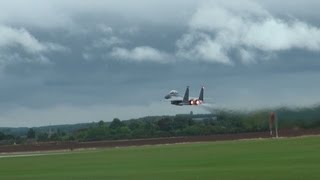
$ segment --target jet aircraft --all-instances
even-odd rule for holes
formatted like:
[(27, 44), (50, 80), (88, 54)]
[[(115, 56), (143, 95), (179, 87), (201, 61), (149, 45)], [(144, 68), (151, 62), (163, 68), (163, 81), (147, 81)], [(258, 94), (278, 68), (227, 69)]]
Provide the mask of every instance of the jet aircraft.
[(165, 100), (166, 99), (170, 100), (171, 104), (174, 105), (180, 106), (189, 105), (200, 105), (204, 103), (204, 87), (201, 88), (200, 93), (198, 98), (190, 98), (189, 100), (189, 86), (187, 86), (183, 99), (181, 96), (180, 97), (177, 91), (175, 90), (170, 91), (170, 93), (165, 96)]

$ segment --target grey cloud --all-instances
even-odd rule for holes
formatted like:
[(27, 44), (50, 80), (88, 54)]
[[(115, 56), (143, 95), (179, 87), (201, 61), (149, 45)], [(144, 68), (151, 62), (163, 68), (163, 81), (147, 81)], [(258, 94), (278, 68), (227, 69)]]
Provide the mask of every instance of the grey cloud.
[(200, 60), (204, 60), (204, 61), (220, 63), (229, 65), (233, 64), (225, 51), (226, 51), (222, 44), (215, 42), (211, 37), (204, 33), (188, 33), (190, 34), (185, 34), (181, 39), (177, 41), (177, 45), (178, 49), (177, 56), (186, 59), (193, 61)]
[[(198, 2), (195, 0), (190, 0), (162, 1), (158, 0), (154, 1), (142, 0), (136, 0), (128, 2), (127, 1), (99, 0), (86, 1), (68, 0), (69, 1), (61, 0), (50, 0), (46, 1), (34, 0), (30, 0), (22, 2), (18, 0), (13, 0), (11, 1), (1, 1), (0, 4), (1, 9), (0, 16), (0, 21), (9, 24), (23, 24), (29, 26), (38, 27), (46, 29), (54, 28), (65, 29), (71, 28), (74, 29), (77, 25), (79, 15), (90, 15), (93, 17), (103, 17), (100, 19), (108, 19), (109, 16), (126, 19), (131, 22), (143, 22), (145, 21), (159, 24), (176, 24), (186, 20), (189, 16), (191, 11)], [(176, 8), (180, 9), (177, 13)]]
[[(171, 52), (152, 47), (152, 54), (150, 49), (145, 49), (143, 54), (141, 47), (146, 47), (150, 46), (149, 42), (143, 44), (136, 41), (128, 46), (118, 46), (131, 42), (125, 38), (121, 37), (120, 32), (117, 37), (113, 35), (117, 32), (111, 27), (102, 24), (98, 25), (101, 30), (114, 36), (105, 37), (95, 41), (93, 46), (97, 48), (105, 48), (112, 57), (124, 60), (131, 60), (138, 61), (167, 62), (176, 62), (176, 60), (204, 61), (232, 65), (236, 63), (237, 59), (245, 64), (254, 63), (258, 60), (265, 59), (272, 56), (280, 51), (295, 49), (303, 49), (311, 51), (318, 51), (320, 47), (320, 32), (319, 28), (301, 20), (293, 19), (285, 19), (274, 16), (270, 10), (261, 5), (259, 1), (255, 1), (243, 0), (235, 2), (227, 1), (226, 2), (215, 0), (217, 1), (202, 1), (195, 4), (200, 4), (190, 9), (192, 9), (181, 24), (189, 25), (189, 29), (185, 30), (185, 34), (179, 39), (175, 39), (172, 44), (178, 44)], [(100, 8), (95, 5), (105, 5), (110, 2), (95, 2), (90, 7)], [(96, 56), (89, 52), (84, 52), (84, 58), (88, 59)], [(127, 20), (133, 18), (126, 16), (137, 9), (131, 9), (124, 15)], [(154, 58), (144, 58), (147, 52), (154, 55)], [(116, 14), (121, 12), (122, 10), (116, 8), (110, 11)], [(174, 59), (174, 61), (159, 61), (161, 55), (161, 59)], [(147, 3), (142, 6), (148, 6), (152, 9), (153, 5)], [(119, 7), (116, 2), (112, 7)], [(140, 11), (141, 15), (147, 11)], [(114, 47), (112, 51), (106, 49)], [(83, 8), (84, 3), (79, 5)], [(165, 6), (166, 2), (160, 4)], [(258, 53), (263, 56), (256, 56)], [(132, 16), (138, 19), (140, 19), (136, 16)]]
[(274, 14), (279, 15), (285, 17), (292, 17), (292, 16), (299, 19), (302, 19), (311, 23), (315, 24), (319, 26), (320, 25), (319, 21), (320, 17), (320, 13), (318, 8), (320, 5), (320, 1), (316, 0), (280, 0), (282, 1), (274, 0), (267, 0), (269, 1), (263, 0), (259, 0), (255, 1), (257, 2)]
[(0, 48), (12, 47), (16, 46), (20, 46), (26, 51), (31, 53), (35, 53), (43, 51), (47, 49), (45, 45), (41, 43), (27, 31), (23, 28), (17, 29), (5, 26), (0, 26), (0, 32), (1, 36), (0, 43)]
[(50, 64), (50, 60), (46, 54), (52, 52), (64, 52), (68, 51), (68, 48), (58, 44), (50, 42), (43, 42), (34, 37), (30, 32), (23, 28), (17, 28), (1, 25), (0, 26), (0, 65), (2, 69), (8, 64), (27, 63), (33, 63)]
[[(81, 15), (96, 17), (109, 21), (111, 16), (117, 19), (126, 19), (129, 23), (146, 22), (157, 24), (167, 24), (180, 26), (182, 25), (186, 25), (192, 16), (199, 4), (205, 4), (208, 2), (218, 3), (222, 0), (213, 0), (209, 1), (205, 0), (177, 0), (173, 1), (165, 0), (155, 0), (151, 1), (145, 0), (133, 0), (129, 2), (121, 0), (120, 1), (106, 0), (76, 1), (78, 0), (46, 0), (48, 1), (34, 0), (23, 1), (15, 0), (9, 1), (1, 1), (0, 4), (1, 9), (0, 16), (0, 22), (7, 24), (12, 24), (29, 25), (46, 29), (55, 28), (62, 28), (62, 29), (74, 27), (79, 22), (77, 18)], [(280, 1), (272, 0), (252, 0), (258, 4), (262, 4), (264, 8), (251, 4), (236, 1), (225, 1), (232, 5), (228, 5), (239, 9), (243, 9), (247, 6), (249, 6), (257, 12), (265, 11), (265, 7), (270, 12), (278, 14), (298, 14), (299, 18), (310, 17), (319, 17), (320, 14), (318, 10), (319, 4), (318, 0), (284, 0)], [(303, 13), (303, 17), (299, 15)]]
[(21, 55), (18, 53), (0, 53), (0, 66), (1, 64), (2, 68), (6, 68), (4, 66), (17, 64), (24, 63), (37, 63), (47, 65), (51, 64), (50, 60), (45, 56), (41, 55), (35, 55), (29, 56), (25, 55)]
[(48, 29), (60, 27), (58, 28), (65, 28), (71, 25), (73, 21), (68, 13), (63, 11), (63, 6), (59, 6), (55, 5), (55, 1), (45, 1), (47, 2), (36, 0), (23, 1), (15, 0), (10, 1), (1, 1), (0, 4), (1, 9), (0, 16), (0, 22), (7, 24), (13, 25), (32, 26)]
[(125, 60), (144, 61), (153, 61), (162, 63), (167, 61), (169, 56), (165, 53), (151, 47), (147, 46), (139, 46), (141, 47), (136, 47), (130, 50), (123, 48), (114, 48), (111, 53), (111, 57), (112, 55), (113, 57)]
[(100, 39), (95, 41), (92, 46), (95, 48), (107, 48), (126, 43), (126, 41), (114, 36), (113, 36), (106, 38), (102, 38)]
[(281, 20), (277, 19), (269, 19), (260, 24), (256, 25), (250, 27), (248, 31), (244, 36), (243, 41), (246, 46), (253, 47), (266, 51), (275, 51), (286, 50), (296, 48), (301, 49), (305, 49), (311, 51), (320, 51), (320, 29), (316, 27), (307, 24), (299, 21), (296, 21), (292, 23), (287, 23)]
[(295, 19), (289, 20), (280, 19), (271, 15), (268, 11), (258, 4), (253, 1), (244, 1), (228, 3), (217, 1), (212, 1), (200, 7), (193, 16), (190, 21), (190, 32), (184, 35), (178, 42), (178, 55), (182, 55), (191, 59), (196, 59), (227, 64), (230, 64), (230, 54), (235, 51), (239, 52), (241, 60), (247, 63), (260, 58), (255, 56), (256, 51), (262, 51), (266, 54), (272, 52), (294, 49), (303, 49), (311, 51), (320, 51), (320, 30), (319, 28)]

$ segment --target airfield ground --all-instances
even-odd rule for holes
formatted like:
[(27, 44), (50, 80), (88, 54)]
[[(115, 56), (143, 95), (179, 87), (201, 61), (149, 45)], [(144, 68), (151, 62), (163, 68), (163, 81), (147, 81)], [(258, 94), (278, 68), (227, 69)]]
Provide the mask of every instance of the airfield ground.
[[(90, 148), (99, 148), (116, 147), (137, 146), (146, 145), (169, 144), (181, 143), (192, 142), (201, 142), (218, 141), (233, 140), (244, 139), (267, 138), (271, 138), (269, 132), (253, 132), (249, 133), (225, 134), (216, 135), (204, 136), (179, 137), (161, 138), (147, 139), (125, 140), (102, 141), (90, 142), (59, 142), (37, 143), (21, 145), (0, 145), (0, 153), (28, 152), (43, 151), (69, 150), (83, 149)], [(306, 135), (320, 135), (320, 129), (310, 129), (306, 130), (302, 129), (285, 129), (287, 130), (282, 129), (279, 132), (280, 137), (292, 137)]]
[(209, 179), (235, 179), (240, 180), (257, 179), (261, 180), (280, 179), (320, 179), (320, 155), (319, 151), (320, 147), (320, 136), (305, 136), (301, 137), (272, 139), (256, 139), (236, 141), (230, 141), (208, 142), (162, 145), (152, 146), (140, 146), (116, 148), (102, 148), (94, 150), (86, 150), (60, 153), (44, 154), (35, 154), (31, 156), (16, 157), (12, 156), (8, 157), (0, 158), (0, 178), (8, 180), (14, 179), (33, 180), (44, 179), (48, 180), (63, 179), (128, 179), (132, 180), (137, 179), (141, 180), (146, 179), (172, 179), (176, 180), (183, 179), (198, 179), (202, 180)]

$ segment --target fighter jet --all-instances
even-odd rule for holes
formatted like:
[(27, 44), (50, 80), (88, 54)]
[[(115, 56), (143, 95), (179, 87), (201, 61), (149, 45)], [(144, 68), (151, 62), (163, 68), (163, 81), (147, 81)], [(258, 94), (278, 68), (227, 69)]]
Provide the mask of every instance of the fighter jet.
[(185, 105), (199, 105), (203, 104), (204, 100), (204, 87), (201, 88), (199, 97), (197, 98), (193, 98), (189, 99), (189, 86), (187, 86), (183, 99), (181, 96), (179, 96), (177, 91), (175, 90), (170, 91), (170, 93), (165, 96), (165, 99), (169, 99), (172, 105), (182, 106)]

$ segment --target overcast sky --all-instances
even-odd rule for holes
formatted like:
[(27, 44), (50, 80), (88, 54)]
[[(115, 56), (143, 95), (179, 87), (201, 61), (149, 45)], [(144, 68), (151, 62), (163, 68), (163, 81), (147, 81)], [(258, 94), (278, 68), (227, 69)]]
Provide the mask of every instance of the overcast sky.
[(222, 0), (152, 0), (133, 0), (129, 1), (93, 0), (89, 1), (67, 0), (12, 0), (8, 1), (2, 0), (0, 7), (0, 126), (34, 126), (98, 121), (99, 120), (110, 121), (116, 117), (122, 120), (150, 115), (162, 115), (188, 113), (192, 110), (196, 113), (208, 113), (205, 107), (176, 107), (163, 100), (164, 95), (174, 88), (183, 94), (186, 86), (190, 85), (190, 94), (197, 97), (202, 84), (205, 88), (205, 101), (217, 107), (248, 109), (285, 105), (294, 106), (307, 106), (319, 103), (320, 55), (320, 1), (314, 0)]

